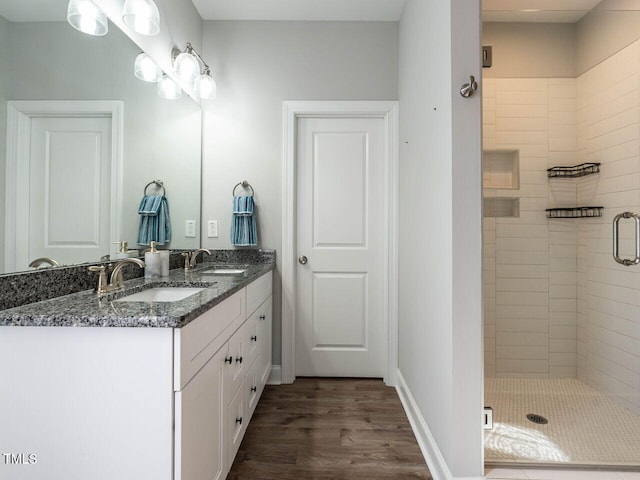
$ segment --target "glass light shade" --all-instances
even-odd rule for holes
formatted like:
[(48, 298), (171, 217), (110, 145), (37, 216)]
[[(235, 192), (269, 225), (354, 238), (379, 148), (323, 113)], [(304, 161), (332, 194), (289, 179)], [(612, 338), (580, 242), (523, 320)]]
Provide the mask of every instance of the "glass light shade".
[(173, 79), (165, 75), (158, 83), (157, 92), (159, 96), (163, 98), (172, 100), (181, 98), (182, 94), (181, 88), (175, 83)]
[(108, 31), (108, 21), (106, 16), (98, 6), (91, 0), (70, 0), (68, 5), (67, 16), (68, 22), (76, 29), (84, 33), (96, 36), (100, 36), (105, 35)]
[(212, 100), (216, 98), (217, 89), (216, 84), (213, 78), (209, 74), (205, 74), (197, 77), (194, 83), (194, 88), (196, 95), (200, 98), (207, 100)]
[(200, 63), (191, 53), (181, 53), (174, 59), (174, 71), (180, 79), (187, 83), (192, 83), (200, 73)]
[(126, 0), (122, 12), (122, 17), (125, 24), (134, 31), (140, 34), (150, 36), (158, 34), (160, 29), (160, 17), (158, 9), (153, 0)]
[(138, 55), (135, 60), (134, 69), (135, 76), (139, 79), (148, 82), (158, 82), (162, 79), (163, 73), (159, 66), (144, 52)]

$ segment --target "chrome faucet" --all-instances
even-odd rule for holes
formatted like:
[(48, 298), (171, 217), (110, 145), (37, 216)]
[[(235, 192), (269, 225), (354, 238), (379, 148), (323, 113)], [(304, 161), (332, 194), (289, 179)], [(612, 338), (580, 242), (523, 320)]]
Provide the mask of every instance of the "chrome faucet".
[(207, 249), (197, 249), (190, 253), (188, 252), (183, 252), (182, 254), (185, 258), (185, 262), (184, 271), (188, 271), (196, 266), (197, 256), (201, 253), (206, 253), (207, 255), (211, 255), (211, 251)]
[(98, 284), (96, 291), (99, 295), (105, 293), (120, 289), (124, 287), (122, 276), (122, 269), (129, 263), (133, 263), (137, 265), (141, 268), (145, 268), (145, 263), (137, 258), (126, 258), (117, 262), (113, 268), (111, 275), (110, 283), (107, 285), (107, 277), (105, 265), (93, 266), (88, 267), (88, 270), (94, 272), (99, 272)]
[(38, 268), (44, 266), (48, 266), (55, 267), (60, 266), (59, 262), (58, 262), (53, 259), (46, 257), (42, 257), (34, 260), (29, 264), (29, 267), (36, 268)]

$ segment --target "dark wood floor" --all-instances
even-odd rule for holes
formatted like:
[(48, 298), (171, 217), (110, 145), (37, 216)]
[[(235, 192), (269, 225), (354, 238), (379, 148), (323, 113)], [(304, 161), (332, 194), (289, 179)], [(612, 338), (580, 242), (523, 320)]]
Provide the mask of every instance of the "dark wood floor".
[(331, 379), (299, 378), (293, 385), (267, 386), (258, 405), (227, 480), (294, 480), (311, 479), (317, 480), (362, 479), (373, 480), (432, 479), (395, 390), (385, 386), (381, 380), (359, 379)]

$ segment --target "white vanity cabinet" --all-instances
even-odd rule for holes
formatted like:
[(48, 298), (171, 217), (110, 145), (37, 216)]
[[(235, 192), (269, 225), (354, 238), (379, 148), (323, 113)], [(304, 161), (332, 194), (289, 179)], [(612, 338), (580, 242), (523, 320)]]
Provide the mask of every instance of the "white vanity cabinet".
[(101, 328), (17, 326), (0, 327), (0, 362), (6, 367), (0, 370), (0, 452), (11, 454), (16, 461), (0, 463), (0, 477), (15, 480), (64, 480), (85, 478), (95, 480), (136, 480), (147, 478), (158, 480), (222, 480), (226, 477), (271, 369), (271, 272), (268, 272), (181, 328)]
[(268, 377), (271, 369), (271, 305), (272, 275), (270, 271), (186, 326), (175, 333), (175, 351), (180, 364), (176, 364), (175, 397), (175, 480), (223, 479), (229, 471)]

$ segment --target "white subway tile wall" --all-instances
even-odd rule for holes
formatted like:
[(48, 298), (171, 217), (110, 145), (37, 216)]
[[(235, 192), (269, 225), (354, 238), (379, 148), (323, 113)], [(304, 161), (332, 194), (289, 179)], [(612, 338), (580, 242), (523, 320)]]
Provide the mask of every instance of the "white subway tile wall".
[[(604, 205), (603, 217), (579, 223), (577, 230), (579, 249), (577, 348), (578, 378), (612, 397), (620, 404), (640, 415), (640, 267), (623, 267), (612, 260), (612, 218), (622, 211), (640, 211), (640, 42), (636, 42), (577, 78), (578, 153), (581, 161), (601, 162), (601, 173), (597, 176), (585, 177), (579, 180), (577, 187), (578, 202)], [(626, 256), (634, 256), (634, 233), (629, 221), (621, 229), (621, 252)]]
[[(616, 214), (627, 210), (640, 212), (640, 42), (636, 42), (576, 79), (516, 78), (486, 78), (483, 87), (484, 150), (517, 150), (519, 154), (519, 189), (495, 188), (485, 183), (485, 197), (519, 197), (519, 217), (484, 218), (485, 375), (489, 377), (578, 378), (599, 389), (636, 413), (640, 413), (640, 266), (624, 267), (612, 261), (612, 219)], [(575, 165), (584, 162), (601, 162), (601, 173), (576, 179), (547, 179), (546, 168), (559, 165)], [(546, 220), (545, 208), (604, 205), (603, 218)], [(634, 256), (632, 222), (626, 222), (621, 229), (621, 251), (624, 256)]]

